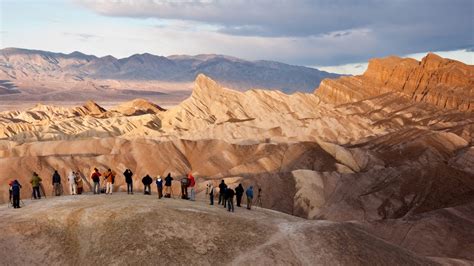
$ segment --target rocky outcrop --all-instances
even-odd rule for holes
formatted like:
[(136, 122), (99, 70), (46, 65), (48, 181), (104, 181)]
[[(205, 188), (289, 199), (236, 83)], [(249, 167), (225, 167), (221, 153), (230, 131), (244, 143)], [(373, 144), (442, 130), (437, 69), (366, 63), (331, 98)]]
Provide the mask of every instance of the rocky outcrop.
[(367, 70), (363, 75), (352, 77), (344, 77), (337, 79), (325, 79), (314, 92), (325, 101), (336, 104), (355, 102), (387, 93), (397, 93), (414, 101), (429, 103), (444, 109), (457, 109), (461, 111), (474, 111), (474, 66), (464, 64), (455, 60), (445, 59), (430, 53), (419, 62), (413, 59), (394, 57), (394, 56), (381, 59), (371, 59)]

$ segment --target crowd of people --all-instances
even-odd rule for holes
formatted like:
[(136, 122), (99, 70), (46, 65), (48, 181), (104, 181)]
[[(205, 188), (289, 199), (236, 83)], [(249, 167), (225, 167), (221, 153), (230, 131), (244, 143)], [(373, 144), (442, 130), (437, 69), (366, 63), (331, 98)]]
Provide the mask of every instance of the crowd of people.
[[(236, 207), (241, 207), (242, 199), (245, 193), (246, 199), (246, 208), (251, 210), (254, 197), (253, 186), (249, 186), (246, 190), (241, 184), (234, 188), (229, 187), (223, 179), (216, 189), (212, 181), (208, 181), (206, 185), (206, 197), (208, 197), (210, 205), (214, 205), (214, 198), (218, 197), (218, 205), (222, 205), (230, 212), (234, 212), (234, 197), (236, 198)], [(90, 176), (92, 183), (90, 187), (93, 194), (101, 194), (112, 195), (114, 188), (116, 173), (110, 169), (102, 173), (95, 167)], [(174, 197), (172, 188), (173, 178), (170, 172), (163, 180), (159, 174), (154, 180), (148, 173), (142, 178), (143, 192), (146, 196), (152, 194), (151, 184), (155, 182), (157, 189), (158, 199)], [(188, 174), (179, 180), (181, 191), (181, 198), (187, 200), (196, 201), (196, 180), (191, 171)], [(79, 170), (70, 172), (66, 180), (71, 195), (78, 195), (83, 194), (85, 177)], [(10, 201), (11, 205), (15, 208), (20, 208), (20, 191), (22, 187), (18, 180), (13, 180), (9, 183)], [(46, 196), (44, 190), (42, 183), (42, 178), (34, 171), (30, 181), (32, 188), (32, 199), (41, 199), (41, 195)], [(61, 177), (56, 169), (51, 176), (53, 195), (58, 196), (63, 194), (61, 181)], [(127, 168), (123, 174), (127, 188), (127, 194), (134, 194), (133, 183), (133, 172)], [(261, 205), (261, 189), (259, 189), (257, 200)]]

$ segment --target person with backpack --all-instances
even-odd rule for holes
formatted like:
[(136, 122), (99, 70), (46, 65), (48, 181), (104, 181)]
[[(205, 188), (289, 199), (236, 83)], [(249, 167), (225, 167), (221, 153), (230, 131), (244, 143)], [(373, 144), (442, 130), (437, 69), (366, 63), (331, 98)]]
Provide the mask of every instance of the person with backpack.
[(70, 193), (70, 195), (76, 195), (77, 193), (77, 189), (76, 180), (76, 175), (74, 171), (71, 171), (69, 175), (68, 176), (68, 181)]
[(33, 175), (30, 181), (30, 182), (32, 185), (33, 191), (33, 195), (34, 199), (41, 199), (40, 187), (42, 179), (40, 178), (36, 172), (33, 172)]
[(209, 181), (208, 185), (207, 183), (206, 191), (206, 195), (209, 195), (210, 203), (210, 205), (213, 205), (214, 203), (214, 187), (212, 183), (212, 181)]
[(156, 178), (156, 182), (158, 194), (158, 198), (161, 199), (163, 196), (163, 180), (162, 180), (160, 175), (159, 174)]
[(96, 194), (100, 194), (100, 180), (101, 174), (97, 168), (94, 168), (94, 172), (91, 174), (91, 178), (93, 182), (93, 193)]
[(14, 180), (12, 184), (12, 204), (14, 208), (21, 208), (20, 205), (20, 191), (22, 187), (20, 183), (16, 180)]
[(56, 169), (54, 172), (52, 176), (52, 181), (53, 189), (55, 196), (60, 196), (61, 192), (61, 177)]
[(125, 176), (125, 180), (127, 185), (127, 194), (133, 194), (133, 178), (132, 180), (133, 173), (130, 169), (126, 169), (124, 173), (122, 174)]
[(251, 186), (246, 190), (247, 202), (247, 209), (251, 210), (253, 197), (253, 186)]
[(142, 178), (142, 182), (144, 186), (144, 194), (147, 195), (151, 195), (151, 186), (150, 186), (153, 182), (153, 180), (148, 174)]
[(110, 168), (109, 168), (107, 172), (105, 173), (104, 178), (106, 182), (106, 194), (108, 194), (112, 195), (113, 190), (113, 186), (115, 177), (115, 172), (114, 174)]
[(188, 177), (189, 181), (189, 185), (188, 186), (190, 189), (190, 199), (191, 201), (195, 201), (195, 179), (193, 175), (192, 176), (192, 172), (189, 172)]
[(165, 193), (166, 193), (164, 197), (166, 198), (170, 198), (171, 196), (171, 189), (173, 177), (172, 179), (171, 174), (172, 173), (168, 173), (168, 174), (165, 179)]
[(234, 207), (233, 200), (235, 193), (233, 189), (229, 187), (226, 190), (226, 201), (228, 208), (229, 213), (230, 211), (234, 212)]
[(185, 176), (185, 177), (182, 178), (180, 182), (181, 184), (181, 198), (184, 199), (189, 200), (188, 194), (189, 178)]
[(219, 199), (218, 204), (219, 204), (223, 203), (221, 204), (225, 205), (224, 200), (225, 196), (223, 195), (225, 195), (225, 191), (227, 187), (227, 186), (224, 181), (223, 179), (219, 185)]
[(77, 193), (78, 195), (82, 194), (83, 190), (83, 181), (79, 172), (80, 171), (77, 171), (75, 176), (75, 180), (77, 188)]
[(244, 193), (244, 189), (241, 183), (239, 183), (239, 184), (235, 189), (236, 199), (236, 203), (237, 207), (241, 207), (241, 200)]

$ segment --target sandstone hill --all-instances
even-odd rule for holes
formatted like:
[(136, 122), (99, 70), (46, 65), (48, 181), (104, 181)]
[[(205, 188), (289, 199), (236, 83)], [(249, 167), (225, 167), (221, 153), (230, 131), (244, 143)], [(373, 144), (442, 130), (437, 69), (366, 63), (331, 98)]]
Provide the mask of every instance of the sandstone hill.
[[(411, 60), (392, 58), (372, 61), (368, 72), (358, 77), (346, 77), (333, 81), (325, 81), (314, 94), (295, 93), (290, 95), (277, 91), (261, 90), (237, 91), (229, 89), (204, 75), (197, 76), (191, 96), (178, 105), (167, 110), (145, 100), (137, 100), (106, 109), (92, 102), (77, 107), (37, 106), (27, 110), (0, 112), (0, 183), (16, 177), (24, 184), (24, 194), (27, 199), (32, 191), (27, 184), (32, 171), (38, 172), (44, 179), (47, 195), (51, 193), (51, 176), (53, 169), (58, 169), (64, 179), (70, 170), (81, 170), (86, 182), (86, 192), (90, 189), (88, 176), (93, 166), (104, 170), (111, 166), (119, 175), (116, 184), (117, 191), (124, 191), (125, 185), (121, 173), (128, 167), (133, 169), (135, 186), (141, 188), (141, 176), (172, 173), (178, 180), (191, 169), (197, 178), (197, 191), (202, 194), (208, 181), (218, 183), (222, 178), (232, 187), (241, 182), (245, 187), (252, 185), (263, 189), (263, 207), (310, 219), (357, 223), (358, 228), (423, 256), (468, 260), (474, 260), (472, 241), (474, 189), (474, 113), (468, 101), (472, 101), (472, 66), (428, 55), (421, 63)], [(408, 93), (398, 85), (396, 75), (386, 74), (385, 68), (400, 71), (407, 63), (415, 70), (407, 72), (406, 84), (416, 83), (425, 95), (444, 95), (460, 103), (459, 108)], [(412, 75), (428, 69), (433, 76), (425, 83), (416, 81), (427, 74)], [(7, 201), (7, 187), (0, 187), (2, 201)], [(431, 242), (428, 248), (416, 241), (421, 238)], [(444, 75), (437, 86), (431, 83)]]
[(430, 53), (419, 62), (413, 59), (394, 57), (394, 56), (381, 59), (374, 59), (369, 62), (368, 70), (363, 75), (352, 77), (344, 77), (333, 80), (328, 79), (323, 81), (315, 93), (325, 100), (335, 104), (339, 104), (358, 101), (383, 94), (396, 92), (417, 102), (426, 102), (445, 109), (474, 110), (474, 66), (464, 64), (458, 61), (442, 58), (437, 55)]
[[(105, 264), (138, 265), (174, 264), (231, 265), (255, 264), (262, 265), (399, 265), (435, 265), (439, 263), (455, 265), (468, 265), (471, 261), (446, 257), (432, 249), (441, 237), (427, 238), (426, 232), (417, 230), (413, 225), (412, 232), (406, 234), (401, 247), (390, 241), (382, 239), (366, 228), (368, 224), (349, 222), (311, 221), (259, 208), (249, 211), (244, 208), (236, 208), (235, 213), (229, 213), (220, 206), (210, 206), (205, 203), (170, 199), (158, 200), (155, 196), (117, 194), (110, 196), (97, 196), (91, 195), (69, 196), (38, 201), (25, 201), (25, 205), (19, 210), (9, 209), (5, 206), (0, 207), (0, 254), (4, 265), (30, 265), (51, 264), (74, 265), (80, 264), (97, 265)], [(468, 252), (474, 236), (470, 233), (448, 247), (451, 255), (473, 257)], [(391, 225), (392, 222), (379, 222), (376, 228), (378, 235), (391, 234), (393, 228), (406, 227), (402, 224)], [(432, 226), (446, 225), (447, 221), (438, 217), (429, 220)], [(416, 241), (413, 237), (423, 237), (430, 245)], [(453, 226), (450, 235), (456, 235), (459, 229)], [(460, 219), (458, 225), (463, 226), (466, 222)]]

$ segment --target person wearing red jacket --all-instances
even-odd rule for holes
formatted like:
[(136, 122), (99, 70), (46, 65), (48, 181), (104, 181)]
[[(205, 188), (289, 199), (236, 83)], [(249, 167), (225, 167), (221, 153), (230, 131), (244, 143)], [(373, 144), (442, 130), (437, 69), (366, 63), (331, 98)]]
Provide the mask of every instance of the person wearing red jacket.
[(188, 176), (189, 182), (189, 186), (187, 186), (191, 189), (190, 192), (190, 200), (195, 201), (195, 179), (193, 175), (192, 176), (192, 172), (189, 172)]
[(94, 168), (94, 172), (91, 174), (91, 178), (93, 182), (93, 193), (96, 194), (100, 194), (100, 177), (101, 175), (98, 169), (96, 168)]

